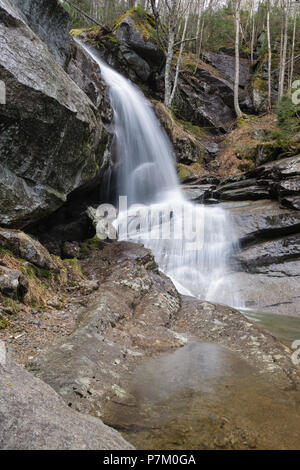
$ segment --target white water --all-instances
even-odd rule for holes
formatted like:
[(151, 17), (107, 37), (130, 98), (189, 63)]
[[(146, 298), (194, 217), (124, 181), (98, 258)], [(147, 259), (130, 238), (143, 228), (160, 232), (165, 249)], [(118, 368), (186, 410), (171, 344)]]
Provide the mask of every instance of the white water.
[(118, 195), (127, 196), (129, 209), (120, 210), (118, 220), (119, 240), (127, 239), (141, 242), (152, 251), (161, 270), (171, 277), (179, 292), (203, 299), (238, 307), (241, 303), (235, 286), (231, 285), (229, 274), (229, 258), (232, 252), (235, 237), (227, 213), (219, 207), (208, 207), (192, 204), (186, 200), (177, 179), (172, 147), (168, 138), (158, 122), (151, 105), (134, 85), (102, 61), (92, 49), (81, 43), (82, 47), (90, 54), (99, 65), (103, 77), (109, 87), (111, 103), (114, 113), (114, 131), (116, 139), (118, 167)]

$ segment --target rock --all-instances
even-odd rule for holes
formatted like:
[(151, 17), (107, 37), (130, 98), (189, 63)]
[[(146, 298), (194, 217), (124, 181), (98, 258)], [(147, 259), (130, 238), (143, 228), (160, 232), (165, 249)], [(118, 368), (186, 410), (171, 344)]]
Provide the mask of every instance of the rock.
[(154, 18), (141, 9), (137, 8), (126, 15), (119, 23), (116, 32), (116, 37), (120, 44), (120, 49), (126, 62), (134, 70), (138, 77), (144, 81), (147, 81), (153, 71), (153, 67), (157, 69), (161, 66), (164, 61), (164, 55), (160, 47), (154, 40), (150, 40), (149, 33), (150, 29), (155, 25)]
[[(121, 378), (126, 377), (140, 355), (162, 352), (178, 345), (178, 338), (169, 330), (180, 307), (180, 300), (171, 280), (158, 271), (157, 266), (150, 252), (141, 245), (122, 242), (110, 244), (100, 252), (83, 262), (84, 273), (101, 285), (88, 301), (88, 305), (82, 307), (79, 312), (77, 326), (73, 333), (56, 344), (45, 349), (41, 354), (30, 361), (29, 367), (32, 372), (55, 389), (67, 403), (77, 410), (96, 414), (101, 413), (107, 396), (111, 393), (113, 387)], [(126, 350), (134, 351), (134, 354), (127, 354)]]
[(70, 38), (69, 34), (70, 26), (70, 19), (68, 14), (66, 11), (57, 0), (13, 0), (14, 5), (18, 7), (25, 21), (38, 37), (45, 43), (57, 62), (65, 69), (70, 57)]
[(258, 129), (260, 128), (253, 130), (253, 138), (257, 140), (263, 140), (266, 136), (266, 131), (263, 129)]
[(0, 144), (0, 225), (18, 228), (22, 228), (46, 216), (64, 204), (68, 196), (75, 190), (87, 186), (98, 177), (102, 163), (107, 135), (95, 106), (55, 61), (45, 44), (36, 36), (24, 21), (16, 8), (7, 0), (0, 0), (0, 11), (2, 21), (0, 27), (0, 79), (5, 82), (7, 91), (7, 104), (0, 107), (0, 127), (1, 131)]
[(95, 291), (99, 288), (99, 281), (95, 280), (85, 280), (79, 282), (78, 285), (81, 291), (82, 294), (83, 292), (83, 295), (88, 295)]
[(286, 207), (291, 209), (300, 210), (300, 196), (292, 197), (290, 196), (286, 197), (286, 196), (281, 198), (281, 203), (283, 207)]
[(12, 252), (17, 257), (24, 259), (40, 268), (48, 270), (52, 270), (55, 272), (59, 272), (59, 268), (57, 264), (50, 255), (48, 251), (36, 240), (35, 240), (25, 233), (18, 230), (4, 229), (0, 229), (0, 248), (8, 250)]
[(299, 293), (300, 278), (299, 263), (300, 251), (299, 247), (300, 219), (300, 212), (280, 208), (277, 201), (263, 200), (261, 201), (227, 203), (237, 237), (236, 244), (240, 246), (242, 251), (234, 256), (235, 262), (239, 261), (237, 265), (233, 261), (233, 270), (238, 271), (229, 275), (232, 284), (239, 286), (240, 297), (245, 301), (246, 307), (262, 312), (283, 314), (299, 316)]
[[(90, 99), (97, 108), (101, 116), (102, 121), (106, 124), (110, 124), (113, 117), (113, 112), (111, 107), (106, 85), (101, 76), (101, 72), (97, 63), (93, 61), (86, 51), (72, 39), (70, 50), (71, 55), (67, 70), (68, 74), (72, 79)], [(106, 138), (110, 138), (109, 133)]]
[[(260, 243), (243, 251), (237, 257), (240, 262), (245, 269), (250, 272), (256, 272), (256, 268), (273, 264), (279, 264), (289, 260), (295, 260), (300, 258), (300, 235), (294, 235), (278, 239)], [(300, 267), (299, 269), (299, 275), (300, 273)]]
[(125, 441), (119, 433), (105, 425), (98, 419), (74, 411), (68, 407), (52, 388), (28, 372), (21, 366), (16, 364), (8, 353), (5, 362), (0, 364), (0, 414), (1, 418), (0, 437), (0, 449), (13, 450), (110, 450), (117, 450), (134, 449), (131, 445)]
[(211, 154), (215, 154), (219, 149), (218, 145), (213, 142), (210, 142), (208, 137), (196, 138), (194, 134), (185, 130), (184, 125), (182, 125), (173, 118), (166, 108), (164, 104), (158, 101), (154, 101), (154, 110), (157, 117), (161, 123), (171, 140), (175, 151), (177, 162), (188, 165), (202, 160), (203, 156), (208, 156)]
[(262, 186), (255, 185), (249, 186), (236, 189), (224, 190), (220, 193), (220, 201), (230, 201), (249, 200), (253, 200), (266, 199), (270, 197), (270, 193), (269, 189)]
[(215, 186), (210, 184), (204, 185), (191, 184), (189, 185), (182, 185), (182, 189), (187, 198), (191, 201), (195, 202), (206, 203), (207, 199), (211, 198), (211, 193), (215, 188)]
[(297, 134), (296, 134), (292, 140), (292, 142), (296, 144), (300, 143), (300, 133), (299, 133)]
[(28, 282), (24, 275), (19, 271), (14, 269), (10, 269), (4, 266), (0, 266), (0, 292), (6, 296), (10, 297), (17, 300), (23, 300), (25, 295), (28, 290)]
[[(221, 72), (224, 77), (228, 79), (233, 83), (235, 79), (235, 57), (222, 53), (204, 53), (204, 59), (216, 69)], [(251, 77), (251, 61), (248, 59), (240, 58), (240, 72), (239, 87), (245, 88), (250, 83)]]
[(80, 247), (79, 243), (75, 242), (65, 242), (63, 243), (62, 252), (62, 257), (66, 259), (78, 258), (80, 254)]
[(233, 218), (233, 222), (239, 243), (243, 247), (247, 247), (258, 242), (270, 240), (300, 232), (300, 213), (296, 211), (292, 211), (280, 208), (277, 202), (273, 201), (264, 200), (259, 201), (236, 203), (230, 203), (229, 211)]

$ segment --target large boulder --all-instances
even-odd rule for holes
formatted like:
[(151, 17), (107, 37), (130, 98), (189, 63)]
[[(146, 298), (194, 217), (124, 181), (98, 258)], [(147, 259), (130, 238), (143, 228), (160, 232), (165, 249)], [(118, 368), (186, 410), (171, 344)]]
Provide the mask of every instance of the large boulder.
[(2, 105), (0, 111), (0, 126), (1, 130), (0, 145), (0, 222), (2, 226), (21, 228), (42, 218), (59, 208), (73, 191), (87, 186), (99, 176), (107, 139), (107, 135), (96, 108), (90, 100), (68, 76), (58, 64), (46, 46), (27, 25), (18, 10), (7, 0), (0, 0), (0, 78), (6, 85), (7, 96), (6, 105)]
[(0, 292), (4, 295), (12, 298), (18, 300), (23, 300), (24, 297), (28, 290), (28, 281), (22, 273), (18, 270), (14, 269), (10, 269), (4, 266), (0, 266)]
[(14, 5), (17, 6), (20, 11), (23, 18), (36, 35), (46, 44), (49, 50), (53, 55), (55, 59), (62, 67), (66, 67), (68, 63), (70, 54), (70, 39), (69, 35), (70, 23), (70, 19), (67, 12), (57, 0), (13, 0)]
[(56, 263), (47, 250), (36, 240), (35, 240), (28, 235), (21, 231), (17, 230), (4, 229), (0, 228), (0, 249), (8, 250), (11, 252), (17, 257), (21, 258), (31, 263), (40, 268), (56, 272), (60, 271)]
[(9, 354), (2, 354), (0, 365), (0, 386), (1, 390), (0, 399), (0, 449), (5, 450), (117, 450), (134, 449), (131, 445), (125, 441), (119, 433), (105, 425), (98, 419), (74, 411), (68, 407), (52, 388), (28, 372), (21, 366), (16, 364)]

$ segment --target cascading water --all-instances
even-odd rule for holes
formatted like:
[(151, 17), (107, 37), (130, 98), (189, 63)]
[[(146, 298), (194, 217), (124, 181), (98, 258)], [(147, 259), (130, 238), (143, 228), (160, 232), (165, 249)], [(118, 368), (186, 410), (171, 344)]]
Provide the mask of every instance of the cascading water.
[(118, 195), (127, 197), (127, 208), (119, 207), (118, 228), (120, 241), (124, 239), (141, 242), (147, 247), (151, 249), (160, 268), (164, 273), (171, 277), (180, 293), (195, 296), (199, 298), (238, 307), (241, 303), (236, 288), (234, 289), (228, 276), (229, 270), (229, 258), (232, 253), (235, 239), (231, 223), (226, 212), (218, 207), (208, 207), (192, 204), (186, 200), (177, 179), (171, 143), (159, 123), (150, 104), (139, 90), (128, 80), (112, 69), (98, 57), (96, 52), (84, 44), (80, 43), (99, 65), (103, 77), (109, 87), (111, 103), (114, 113), (114, 131), (116, 140), (118, 163)]

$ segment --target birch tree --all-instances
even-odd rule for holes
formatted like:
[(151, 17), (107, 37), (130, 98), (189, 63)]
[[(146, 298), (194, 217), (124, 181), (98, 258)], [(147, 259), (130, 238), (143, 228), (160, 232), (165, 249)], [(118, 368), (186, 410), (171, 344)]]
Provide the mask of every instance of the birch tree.
[(272, 91), (272, 50), (271, 46), (270, 25), (270, 0), (267, 0), (267, 33), (268, 53), (268, 110), (270, 113), (272, 105), (271, 99), (272, 101), (271, 89)]
[(240, 25), (240, 14), (241, 0), (235, 0), (235, 70), (234, 93), (234, 107), (237, 117), (243, 116), (239, 104), (239, 77), (240, 69), (239, 71), (240, 66), (239, 55), (239, 47)]
[(284, 87), (286, 68), (287, 51), (288, 35), (288, 26), (289, 18), (290, 4), (290, 0), (282, 0), (282, 13), (283, 17), (282, 40), (281, 45), (282, 51), (281, 49), (280, 64), (279, 76), (278, 97), (278, 103), (282, 99), (284, 92)]

